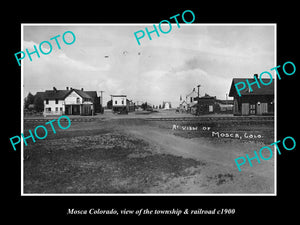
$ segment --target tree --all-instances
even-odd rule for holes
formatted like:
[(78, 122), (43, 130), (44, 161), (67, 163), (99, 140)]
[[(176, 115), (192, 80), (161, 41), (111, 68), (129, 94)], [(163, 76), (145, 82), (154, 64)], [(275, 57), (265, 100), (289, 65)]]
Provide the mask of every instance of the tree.
[(24, 104), (24, 108), (27, 109), (29, 108), (27, 107), (31, 104), (34, 104), (34, 96), (29, 92), (26, 98), (25, 99)]
[(142, 104), (141, 107), (144, 111), (145, 110), (147, 109), (147, 102), (146, 102)]
[(111, 100), (107, 102), (107, 109), (112, 109), (112, 100)]
[(40, 112), (44, 110), (44, 103), (42, 99), (39, 95), (36, 95), (34, 98), (34, 104), (33, 102), (34, 106), (34, 109), (38, 112)]

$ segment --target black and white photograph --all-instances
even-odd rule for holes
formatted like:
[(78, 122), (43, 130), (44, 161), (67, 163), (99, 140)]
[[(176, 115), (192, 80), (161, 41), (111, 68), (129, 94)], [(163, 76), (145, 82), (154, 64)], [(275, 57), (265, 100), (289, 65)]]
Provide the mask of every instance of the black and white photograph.
[[(280, 82), (275, 70), (277, 63), (277, 27), (275, 23), (190, 23), (169, 21), (162, 23), (113, 24), (109, 23), (64, 23), (60, 24), (44, 23), (23, 23), (21, 27), (21, 50), (16, 56), (16, 67), (21, 65), (21, 125), (23, 137), (11, 138), (12, 148), (21, 145), (21, 195), (26, 196), (54, 195), (131, 196), (183, 195), (190, 196), (220, 195), (229, 196), (276, 196), (276, 159), (278, 155), (273, 144), (276, 140), (276, 82)], [(292, 74), (294, 64), (288, 62), (284, 65), (287, 73)], [(286, 147), (291, 148), (292, 140), (286, 140)], [(191, 21), (186, 12), (186, 20)]]

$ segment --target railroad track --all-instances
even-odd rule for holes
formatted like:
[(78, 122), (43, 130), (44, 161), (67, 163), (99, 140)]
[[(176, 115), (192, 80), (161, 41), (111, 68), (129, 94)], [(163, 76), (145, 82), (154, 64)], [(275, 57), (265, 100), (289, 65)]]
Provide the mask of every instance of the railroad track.
[[(133, 117), (125, 118), (127, 117), (121, 118), (115, 118), (115, 119), (136, 120), (157, 121), (191, 121), (195, 122), (200, 121), (274, 121), (274, 117), (272, 116), (252, 117), (241, 117), (243, 116), (235, 117), (211, 117), (207, 116), (203, 117), (201, 116), (199, 117), (162, 117), (142, 118), (131, 118)], [(71, 122), (90, 122), (109, 119), (111, 118), (99, 117), (95, 117), (93, 118), (70, 118)], [(28, 118), (24, 118), (24, 122), (46, 122), (53, 119), (54, 118), (42, 118), (36, 119)]]
[[(104, 118), (69, 118), (71, 121), (72, 123), (73, 121), (80, 122), (90, 122), (103, 119)], [(54, 118), (45, 118), (37, 119), (25, 118), (24, 120), (25, 124), (27, 122), (46, 122), (51, 120)], [(55, 119), (57, 119), (56, 117)]]
[(169, 117), (151, 118), (144, 118), (145, 120), (150, 121), (274, 121), (274, 117), (272, 116), (263, 116), (261, 117)]

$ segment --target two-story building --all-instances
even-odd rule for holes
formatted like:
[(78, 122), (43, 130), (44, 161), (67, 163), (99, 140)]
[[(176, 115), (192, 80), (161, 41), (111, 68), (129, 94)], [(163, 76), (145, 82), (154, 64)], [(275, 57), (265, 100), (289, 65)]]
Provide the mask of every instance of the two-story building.
[(44, 92), (37, 92), (36, 96), (37, 94), (43, 100), (44, 104), (44, 110), (43, 115), (46, 116), (72, 115), (94, 115), (96, 109), (100, 103), (96, 91), (92, 91), (86, 92), (82, 89), (80, 90), (78, 89), (66, 88), (66, 90), (57, 90), (54, 86), (52, 90), (47, 90)]
[(127, 105), (127, 96), (125, 95), (111, 95), (112, 107), (112, 111), (115, 113), (126, 113), (128, 112)]
[(186, 101), (185, 99), (187, 106), (187, 111), (190, 112), (191, 112), (192, 107), (197, 103), (197, 102), (196, 98), (198, 97), (198, 93), (194, 90), (196, 89), (194, 87), (193, 91), (186, 95)]

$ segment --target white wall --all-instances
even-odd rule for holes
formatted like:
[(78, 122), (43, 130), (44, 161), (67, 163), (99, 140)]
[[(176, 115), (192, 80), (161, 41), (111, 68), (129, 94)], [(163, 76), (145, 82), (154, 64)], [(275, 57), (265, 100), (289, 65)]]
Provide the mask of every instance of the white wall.
[[(186, 99), (186, 103), (189, 104), (193, 103), (197, 103), (198, 102), (194, 100), (195, 97), (199, 97), (198, 96), (196, 92), (193, 92), (186, 96), (187, 98)], [(191, 101), (191, 96), (193, 99), (193, 101)]]
[[(118, 106), (126, 106), (126, 96), (122, 97), (124, 96), (120, 97), (122, 96), (112, 96), (112, 105), (113, 107)], [(122, 102), (123, 100), (123, 104)]]
[[(73, 104), (82, 104), (82, 100), (83, 101), (81, 96), (79, 95), (74, 91), (70, 93), (65, 99), (65, 103), (66, 105)], [(77, 102), (77, 98), (79, 98), (79, 102)]]
[[(65, 108), (63, 102), (65, 101), (61, 100), (58, 100), (58, 104), (57, 105), (55, 100), (48, 100), (48, 104), (46, 104), (46, 100), (44, 100), (44, 115), (60, 115), (64, 114), (65, 110)], [(46, 110), (50, 108), (51, 108), (51, 112), (48, 111), (50, 110)]]
[(170, 106), (168, 102), (166, 102), (164, 106), (164, 109), (170, 109)]

